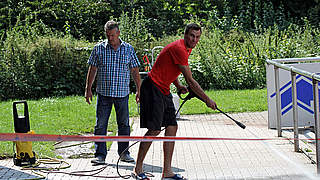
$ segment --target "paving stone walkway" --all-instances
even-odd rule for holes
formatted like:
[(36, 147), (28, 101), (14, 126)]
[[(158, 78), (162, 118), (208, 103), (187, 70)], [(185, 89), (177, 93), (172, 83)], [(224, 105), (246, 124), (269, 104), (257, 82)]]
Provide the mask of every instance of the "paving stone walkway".
[[(191, 180), (213, 179), (220, 180), (227, 179), (231, 180), (250, 179), (298, 179), (320, 179), (316, 174), (316, 166), (305, 154), (294, 152), (294, 147), (291, 141), (285, 139), (277, 136), (277, 130), (267, 129), (267, 112), (253, 112), (251, 113), (242, 113), (230, 114), (234, 119), (238, 120), (246, 125), (247, 129), (242, 129), (233, 123), (232, 121), (222, 114), (204, 115), (181, 115), (178, 123), (179, 127), (177, 136), (186, 137), (204, 137), (227, 138), (241, 138), (245, 139), (260, 138), (272, 138), (273, 140), (264, 141), (252, 140), (226, 140), (204, 141), (177, 141), (176, 144), (173, 159), (173, 170), (177, 173), (181, 174)], [(93, 176), (74, 176), (58, 173), (42, 173), (46, 179), (55, 180), (70, 179), (105, 179), (105, 176), (112, 177), (109, 179), (118, 179), (113, 176), (117, 176), (116, 164), (118, 159), (116, 143), (113, 143), (106, 160), (109, 165), (101, 172)], [(162, 142), (154, 142), (151, 147), (146, 157), (144, 169), (154, 175), (153, 179), (161, 179), (163, 157), (162, 148)], [(37, 178), (42, 177), (29, 170), (21, 170), (21, 168), (13, 165), (12, 159), (0, 160), (0, 179), (24, 179)], [(81, 158), (83, 159), (65, 159), (72, 167), (62, 170), (64, 172), (72, 172), (76, 171), (93, 170), (104, 166), (92, 166), (89, 159)], [(119, 168), (119, 172), (123, 175), (131, 174), (134, 167), (134, 163), (128, 163), (120, 162)], [(134, 117), (132, 135), (137, 136), (142, 136), (146, 130), (139, 128), (139, 119)], [(136, 158), (138, 149), (138, 145), (134, 145), (130, 150), (132, 156)], [(288, 131), (284, 134), (288, 137), (293, 136), (292, 132)], [(300, 143), (302, 147), (304, 143)]]

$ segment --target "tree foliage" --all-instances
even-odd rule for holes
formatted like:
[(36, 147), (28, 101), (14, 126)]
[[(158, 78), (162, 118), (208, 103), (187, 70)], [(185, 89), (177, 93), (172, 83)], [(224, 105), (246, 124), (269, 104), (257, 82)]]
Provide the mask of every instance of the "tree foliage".
[(90, 47), (105, 38), (103, 27), (107, 20), (113, 19), (120, 22), (121, 38), (133, 45), (140, 61), (145, 54), (150, 55), (146, 50), (158, 46), (164, 46), (182, 36), (185, 24), (192, 22), (200, 23), (204, 29), (200, 43), (190, 56), (190, 65), (194, 77), (204, 89), (229, 89), (260, 88), (265, 86), (265, 59), (314, 56), (319, 55), (320, 49), (319, 21), (320, 1), (316, 0), (269, 0), (265, 1), (259, 0), (218, 0), (214, 1), (208, 0), (199, 1), (185, 0), (107, 0), (70, 0), (66, 1), (58, 0), (6, 0), (0, 2), (0, 77), (0, 101), (8, 99), (40, 98), (49, 96), (82, 95), (83, 91), (87, 69), (87, 60), (90, 54)]
[[(146, 27), (153, 37), (161, 37), (164, 35), (174, 35), (184, 26), (185, 20), (189, 20), (193, 18), (198, 18), (204, 25), (211, 16), (215, 16), (220, 19), (224, 19), (226, 24), (232, 20), (236, 20), (239, 26), (246, 31), (253, 31), (260, 27), (267, 28), (276, 24), (284, 29), (291, 23), (303, 25), (303, 19), (307, 18), (311, 25), (318, 26), (319, 24), (320, 4), (319, 0), (239, 0), (232, 1), (228, 0), (219, 0), (215, 1), (205, 0), (201, 1), (185, 0), (112, 0), (108, 1), (96, 0), (70, 0), (66, 1), (60, 0), (5, 0), (0, 3), (0, 28), (2, 35), (7, 30), (15, 25), (19, 19), (21, 20), (28, 19), (34, 21), (40, 21), (53, 30), (72, 34), (76, 38), (83, 38), (90, 41), (95, 41), (104, 37), (102, 28), (107, 20), (121, 17), (122, 11), (131, 14), (136, 10), (143, 11), (144, 15), (148, 21)], [(232, 29), (225, 26), (226, 30)]]

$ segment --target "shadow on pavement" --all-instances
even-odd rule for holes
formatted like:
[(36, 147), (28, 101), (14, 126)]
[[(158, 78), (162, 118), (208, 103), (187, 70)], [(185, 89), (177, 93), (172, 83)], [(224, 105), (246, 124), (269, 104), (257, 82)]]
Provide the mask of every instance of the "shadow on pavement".
[[(151, 165), (147, 164), (144, 164), (144, 171), (147, 172), (162, 173), (162, 167), (158, 166)], [(117, 168), (131, 171), (133, 171), (133, 170), (135, 166), (133, 162), (132, 165), (125, 165), (119, 164), (119, 167)], [(185, 172), (185, 170), (183, 169), (178, 168), (174, 167), (172, 167), (173, 172)], [(116, 168), (117, 165), (115, 164), (108, 164), (108, 166), (115, 168)]]
[[(2, 166), (0, 166), (0, 179), (36, 179), (43, 178), (42, 176), (38, 176), (33, 174), (29, 171), (21, 171), (14, 169)], [(30, 172), (31, 173), (28, 173), (26, 172)]]

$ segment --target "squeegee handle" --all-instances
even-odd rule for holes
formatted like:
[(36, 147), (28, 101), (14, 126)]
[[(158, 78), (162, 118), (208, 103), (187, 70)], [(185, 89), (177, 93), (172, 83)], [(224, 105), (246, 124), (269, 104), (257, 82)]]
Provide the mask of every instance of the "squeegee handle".
[(240, 127), (243, 129), (247, 128), (246, 127), (245, 125), (238, 121), (234, 119), (230, 116), (218, 108), (216, 108), (218, 111), (225, 115), (232, 120)]

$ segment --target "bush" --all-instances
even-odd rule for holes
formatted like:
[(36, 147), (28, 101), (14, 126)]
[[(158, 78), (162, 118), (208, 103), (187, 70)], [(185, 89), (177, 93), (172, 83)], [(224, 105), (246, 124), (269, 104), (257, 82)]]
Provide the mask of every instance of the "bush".
[(0, 76), (1, 93), (0, 100), (13, 99), (33, 99), (54, 96), (62, 96), (78, 94), (83, 94), (85, 83), (85, 79), (87, 71), (87, 60), (90, 54), (90, 51), (84, 50), (78, 50), (79, 42), (68, 38), (63, 39), (57, 36), (49, 36), (34, 38), (31, 37), (25, 38), (19, 35), (19, 32), (13, 31), (8, 37), (4, 43), (5, 50), (1, 52), (0, 57), (1, 57), (0, 68), (1, 71)]
[(223, 33), (220, 29), (214, 28), (209, 31), (205, 30), (198, 45), (192, 52), (190, 64), (194, 77), (204, 89), (243, 89), (262, 88), (266, 86), (265, 67), (265, 60), (268, 59), (306, 57), (319, 56), (319, 29), (312, 27), (307, 22), (303, 29), (294, 25), (289, 26), (286, 30), (281, 31), (276, 27), (265, 29), (263, 33), (259, 34), (241, 31), (236, 29), (227, 33)]

